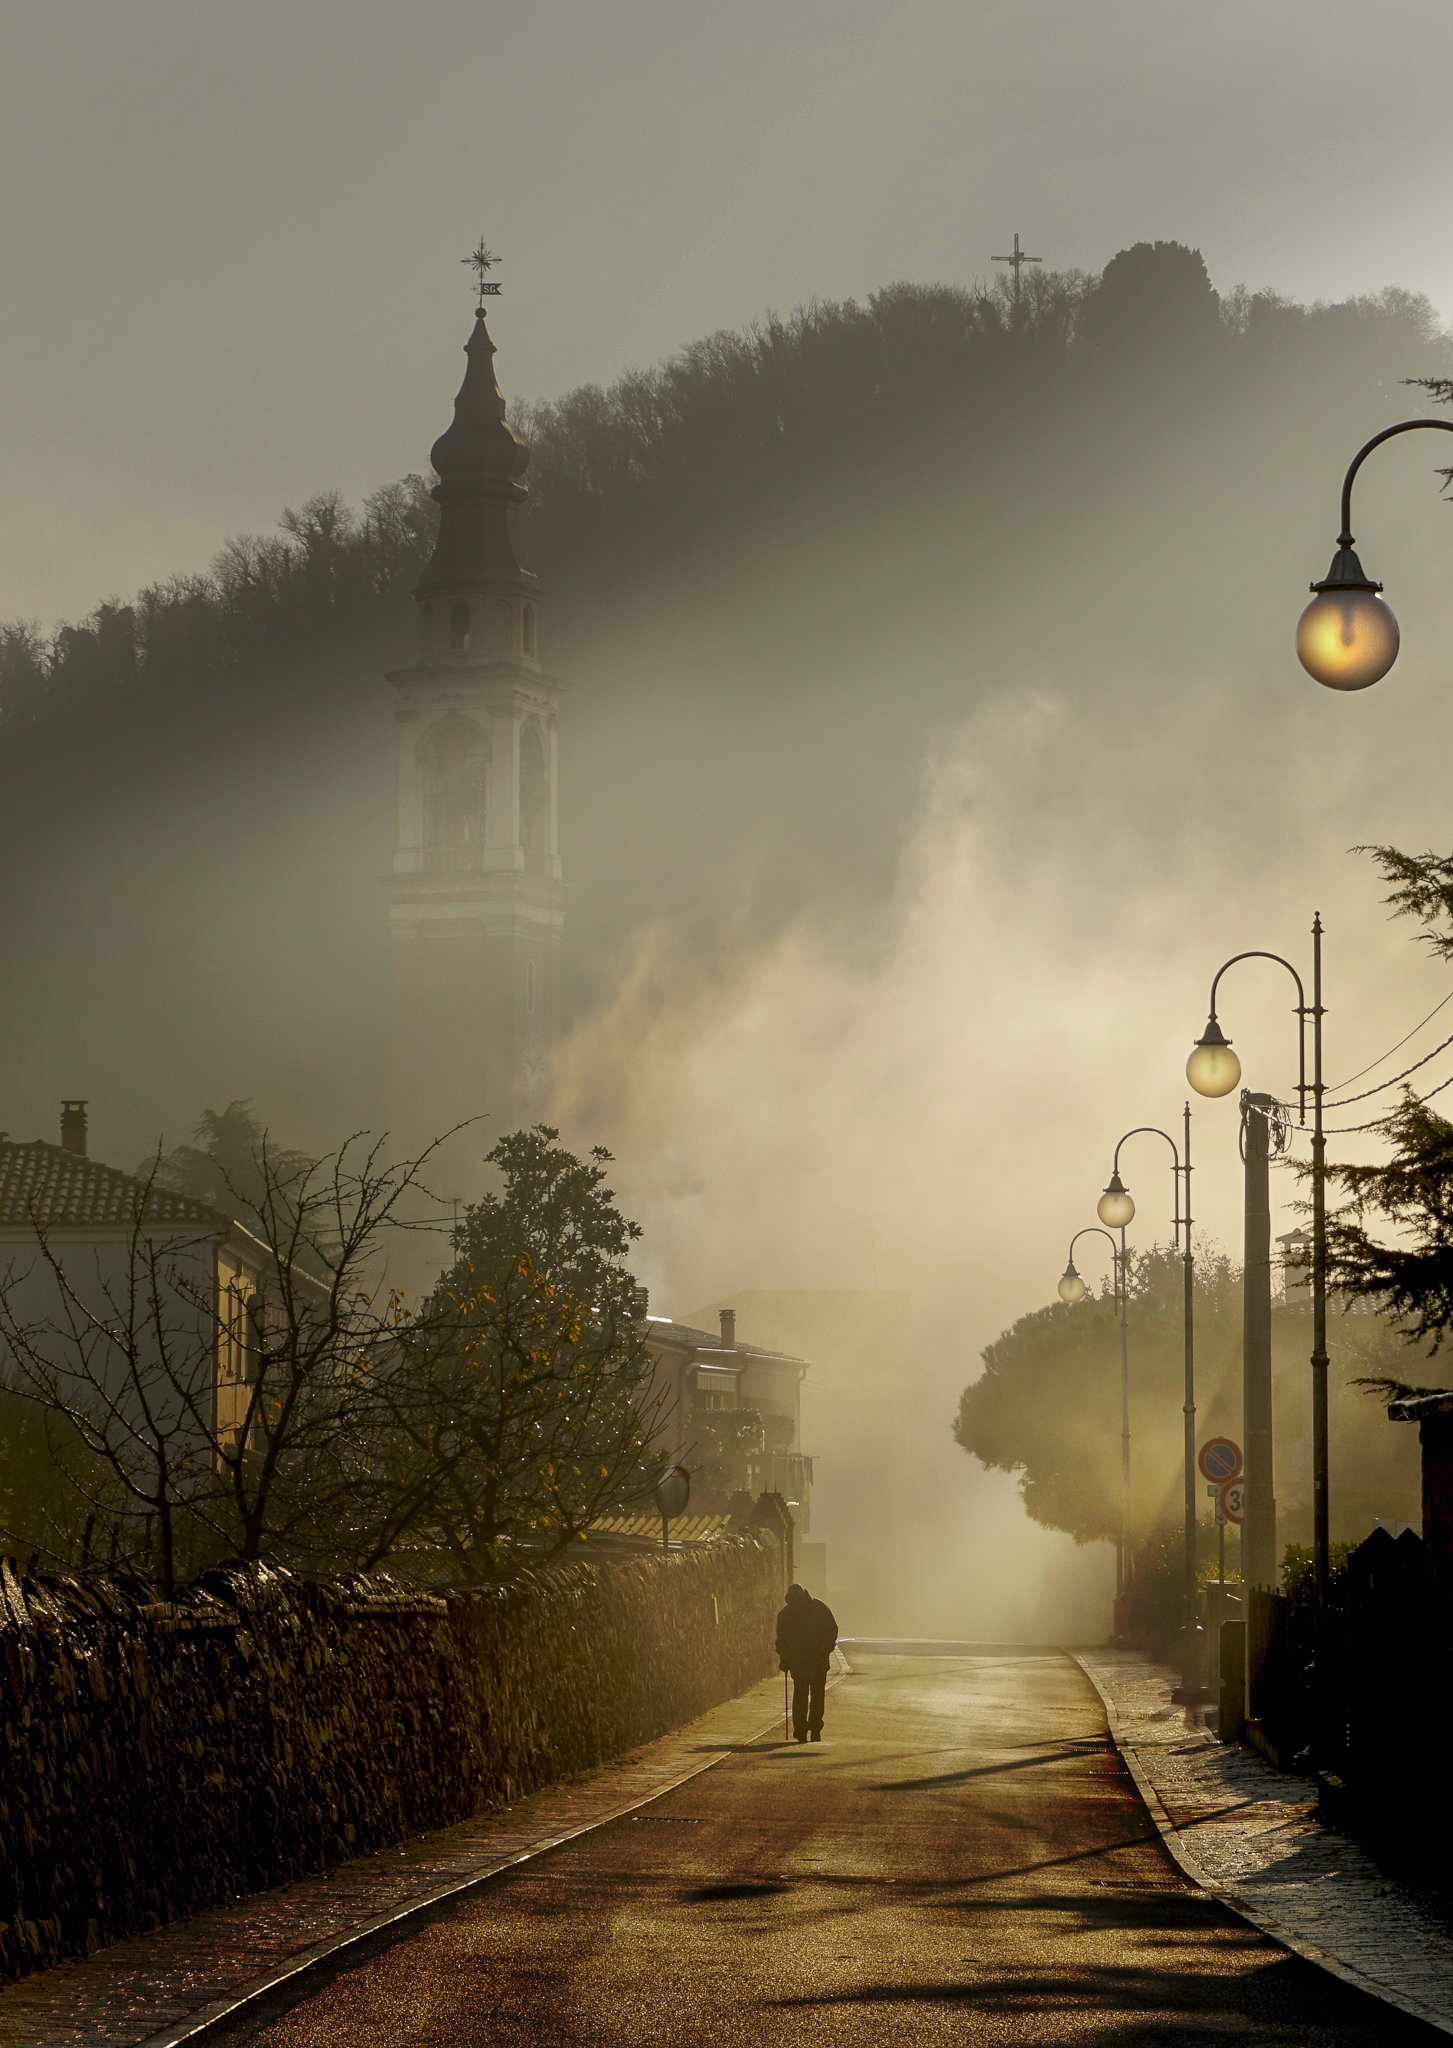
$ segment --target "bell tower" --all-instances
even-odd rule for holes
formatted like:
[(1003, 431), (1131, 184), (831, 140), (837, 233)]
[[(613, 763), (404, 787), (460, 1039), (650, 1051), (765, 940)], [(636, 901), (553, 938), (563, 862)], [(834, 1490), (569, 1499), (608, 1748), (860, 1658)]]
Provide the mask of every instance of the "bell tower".
[(557, 714), (562, 685), (541, 670), (538, 653), (541, 590), (520, 554), (514, 516), (526, 497), (527, 447), (507, 422), (484, 311), (490, 258), (482, 243), (473, 258), (481, 291), (452, 423), (431, 449), (441, 521), (434, 553), (417, 586), (418, 659), (388, 678), (395, 693), (399, 769), (397, 844), (388, 885), (391, 967), (389, 1125), (396, 1145), (413, 1154), (468, 1118), (483, 1118), (443, 1149), (427, 1178), (438, 1195), (468, 1199), (479, 1193), (481, 1157), (503, 1133), (545, 1116), (557, 1027), (563, 889), (557, 839)]

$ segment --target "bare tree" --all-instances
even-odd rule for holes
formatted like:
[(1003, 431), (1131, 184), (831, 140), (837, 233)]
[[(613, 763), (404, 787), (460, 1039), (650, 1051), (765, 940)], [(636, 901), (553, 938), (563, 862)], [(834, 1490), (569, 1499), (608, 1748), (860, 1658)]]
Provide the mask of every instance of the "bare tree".
[(66, 1509), (51, 1516), (41, 1547), (69, 1567), (128, 1565), (171, 1590), (179, 1579), (216, 1560), (274, 1558), (311, 1572), (367, 1568), (390, 1558), (409, 1571), (478, 1582), (560, 1553), (598, 1517), (649, 1490), (660, 1406), (626, 1255), (637, 1234), (602, 1186), (604, 1153), (577, 1161), (543, 1129), (502, 1140), (490, 1159), (504, 1170), (505, 1195), (474, 1206), (456, 1234), (456, 1263), (415, 1313), (387, 1283), (387, 1254), (430, 1154), (395, 1165), (363, 1137), (321, 1162), (259, 1142), (245, 1175), (226, 1181), (228, 1215), (178, 1226), (153, 1169), (137, 1182), (123, 1250), (80, 1271), (56, 1236), (36, 1221), (37, 1258), (0, 1275), (0, 1341), (5, 1385), (44, 1413), (53, 1457), (65, 1476)]
[(36, 1221), (37, 1259), (0, 1275), (0, 1336), (7, 1386), (45, 1411), (52, 1449), (77, 1512), (54, 1521), (45, 1547), (68, 1564), (123, 1561), (173, 1587), (179, 1571), (217, 1558), (274, 1556), (310, 1568), (375, 1562), (392, 1548), (408, 1506), (407, 1490), (383, 1481), (390, 1463), (374, 1436), (382, 1417), (372, 1367), (403, 1321), (399, 1297), (386, 1289), (387, 1251), (424, 1161), (387, 1164), (380, 1147), (357, 1138), (320, 1163), (260, 1146), (246, 1227), (233, 1221), (227, 1242), (242, 1249), (231, 1277), (218, 1278), (217, 1233), (169, 1222), (152, 1173), (138, 1184), (123, 1251), (109, 1264), (97, 1253), (81, 1272), (52, 1232)]

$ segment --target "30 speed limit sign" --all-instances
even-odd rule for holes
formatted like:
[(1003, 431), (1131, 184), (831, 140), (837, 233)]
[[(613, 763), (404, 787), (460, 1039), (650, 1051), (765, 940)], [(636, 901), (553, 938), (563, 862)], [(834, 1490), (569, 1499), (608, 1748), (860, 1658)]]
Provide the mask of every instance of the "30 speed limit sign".
[(1230, 1481), (1221, 1488), (1218, 1498), (1218, 1506), (1225, 1520), (1236, 1525), (1244, 1523), (1244, 1502), (1245, 1482), (1241, 1478)]

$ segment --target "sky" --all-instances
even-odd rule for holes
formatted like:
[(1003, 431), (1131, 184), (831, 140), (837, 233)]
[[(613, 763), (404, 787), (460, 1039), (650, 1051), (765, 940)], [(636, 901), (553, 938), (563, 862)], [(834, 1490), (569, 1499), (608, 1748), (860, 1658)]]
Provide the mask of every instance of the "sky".
[(501, 368), (514, 394), (542, 398), (658, 360), (699, 335), (816, 298), (860, 297), (895, 278), (963, 283), (987, 275), (1016, 232), (1050, 267), (1097, 269), (1134, 239), (1176, 238), (1201, 248), (1218, 289), (1244, 282), (1311, 300), (1402, 284), (1453, 313), (1453, 250), (1445, 233), (1441, 77), (1453, 27), (1440, 0), (1388, 0), (1375, 16), (1336, 0), (1190, 6), (1182, 0), (1021, 0), (999, 6), (818, 0), (607, 4), (218, 0), (11, 0), (0, 28), (0, 175), (10, 199), (0, 233), (6, 288), (0, 308), (0, 617), (55, 621), (166, 573), (201, 570), (229, 533), (271, 528), (281, 508), (333, 484), (352, 498), (425, 463), (468, 322), (464, 255), (481, 234), (502, 257)]
[[(499, 376), (512, 398), (542, 399), (655, 362), (702, 335), (816, 299), (861, 298), (895, 279), (963, 284), (988, 276), (1017, 231), (1049, 268), (1097, 270), (1135, 240), (1173, 239), (1201, 249), (1213, 283), (1335, 300), (1400, 284), (1453, 317), (1441, 102), (1451, 19), (1434, 0), (1392, 0), (1375, 17), (1341, 4), (965, 4), (493, 5), (129, 0), (126, 7), (12, 0), (0, 28), (0, 162), (5, 290), (0, 306), (0, 617), (56, 622), (167, 574), (203, 570), (224, 540), (333, 485), (352, 499), (426, 463), (457, 383), (471, 300), (463, 257), (481, 234), (500, 257)], [(1120, 1130), (1180, 1116), (1183, 1065), (1218, 961), (1251, 944), (1307, 957), (1311, 911), (1327, 916), (1332, 1080), (1378, 1054), (1445, 994), (1440, 970), (1385, 921), (1360, 842), (1446, 843), (1443, 543), (1421, 459), (1392, 453), (1360, 489), (1409, 594), (1396, 686), (1333, 702), (1294, 671), (1281, 614), (1331, 552), (1330, 483), (1306, 448), (1306, 524), (1238, 567), (1253, 623), (1234, 662), (1209, 652), (1194, 687), (1163, 693), (1150, 654), (1118, 686), (1110, 647), (1086, 677), (1051, 635), (1017, 666), (1009, 659), (925, 757), (886, 940), (865, 963), (801, 918), (693, 1003), (659, 932), (637, 933), (615, 990), (564, 1049), (560, 1107), (572, 1140), (615, 1147), (624, 1204), (648, 1226), (643, 1271), (658, 1305), (681, 1310), (745, 1287), (901, 1287), (915, 1297), (927, 1538), (945, 1567), (945, 1602), (914, 1625), (1036, 1633), (1067, 1627), (1087, 1584), (1103, 1599), (1106, 1562), (1018, 1522), (1010, 1479), (970, 1477), (947, 1424), (982, 1344), (1051, 1295), (1071, 1232), (1089, 1219)], [(110, 1059), (93, 1123), (99, 1154), (126, 1166), (197, 1105), (164, 1096), (168, 1049), (138, 1098), (123, 1087), (127, 1032), (108, 1045), (84, 1006), (67, 1003), (55, 1061), (11, 1079), (10, 1122), (36, 1130), (95, 1048)], [(1288, 989), (1247, 970), (1221, 1008), (1255, 1084), (1290, 1088)], [(1238, 1251), (1234, 1104), (1197, 1110), (1197, 1214), (1207, 1235)], [(1038, 1605), (987, 1598), (975, 1556), (1012, 1526)], [(1156, 1149), (1130, 1153), (1143, 1230), (1165, 1241), (1170, 1181)], [(654, 647), (663, 694), (701, 649), (689, 591)], [(1188, 591), (1224, 534), (1210, 514), (1180, 531), (1173, 587)], [(165, 971), (226, 942), (158, 921), (156, 983)], [(219, 1103), (255, 1085), (221, 1030), (204, 1083)], [(1056, 583), (1044, 562), (1027, 566), (1019, 595), (1051, 609)], [(640, 668), (628, 621), (596, 667)], [(1125, 606), (1145, 603), (1156, 577), (1126, 565)], [(1175, 620), (1148, 620), (1141, 648), (1176, 647)], [(825, 1471), (823, 1531), (850, 1520)], [(1294, 1189), (1280, 1179), (1275, 1229), (1288, 1226)]]

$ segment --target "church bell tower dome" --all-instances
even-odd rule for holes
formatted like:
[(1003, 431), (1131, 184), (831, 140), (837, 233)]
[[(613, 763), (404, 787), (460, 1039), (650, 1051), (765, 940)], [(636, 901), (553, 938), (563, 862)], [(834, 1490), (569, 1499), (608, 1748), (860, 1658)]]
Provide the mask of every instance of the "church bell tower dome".
[(485, 295), (499, 290), (485, 279), (495, 260), (482, 244), (469, 260), (477, 270), (480, 296), (471, 333), (465, 345), (466, 372), (455, 401), (453, 421), (434, 444), (430, 457), (439, 480), (431, 493), (441, 511), (435, 550), (413, 593), (420, 606), (420, 651), (424, 662), (456, 663), (463, 657), (521, 658), (536, 663), (536, 610), (541, 593), (536, 578), (524, 561), (515, 526), (517, 512), (528, 496), (522, 478), (530, 460), (526, 444), (506, 420), (506, 403), (494, 374), (495, 347), (487, 326)]

